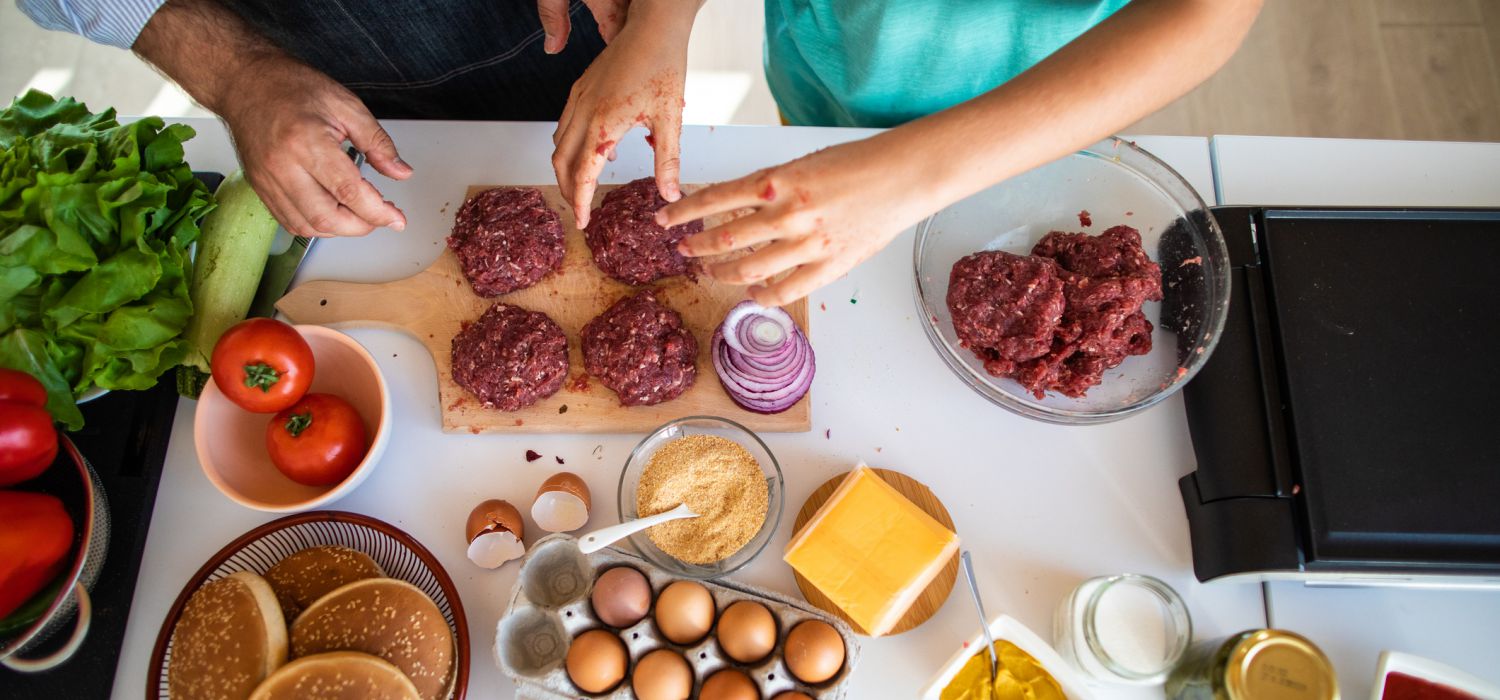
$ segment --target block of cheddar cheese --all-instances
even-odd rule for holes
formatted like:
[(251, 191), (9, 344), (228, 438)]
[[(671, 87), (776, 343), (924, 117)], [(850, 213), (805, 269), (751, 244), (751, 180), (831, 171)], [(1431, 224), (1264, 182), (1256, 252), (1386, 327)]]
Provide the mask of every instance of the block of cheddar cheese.
[(784, 561), (837, 605), (868, 634), (878, 637), (890, 631), (958, 549), (959, 537), (883, 480), (875, 471), (861, 464), (842, 481), (839, 487), (786, 546)]

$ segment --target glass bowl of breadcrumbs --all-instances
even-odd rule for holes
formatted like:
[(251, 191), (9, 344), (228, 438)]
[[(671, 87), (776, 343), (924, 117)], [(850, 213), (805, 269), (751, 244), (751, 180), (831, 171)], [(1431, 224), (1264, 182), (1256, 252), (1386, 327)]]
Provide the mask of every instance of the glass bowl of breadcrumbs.
[(623, 521), (665, 512), (685, 503), (700, 517), (670, 521), (631, 536), (630, 541), (641, 555), (662, 569), (684, 578), (711, 579), (731, 574), (749, 563), (766, 547), (779, 524), (783, 510), (783, 475), (778, 462), (763, 441), (751, 430), (729, 419), (707, 416), (691, 416), (674, 420), (654, 430), (632, 451), (623, 468), (618, 489), (618, 507)]

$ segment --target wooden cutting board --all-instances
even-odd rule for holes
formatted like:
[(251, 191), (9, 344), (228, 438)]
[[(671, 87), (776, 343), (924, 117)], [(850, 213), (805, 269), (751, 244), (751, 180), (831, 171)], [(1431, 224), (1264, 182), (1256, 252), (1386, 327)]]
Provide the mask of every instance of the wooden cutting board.
[[(369, 325), (396, 328), (412, 334), (427, 347), (437, 367), (442, 429), (446, 432), (611, 433), (649, 431), (670, 420), (689, 415), (721, 416), (763, 432), (801, 432), (811, 430), (810, 394), (784, 413), (764, 415), (742, 410), (725, 393), (714, 372), (709, 353), (711, 336), (731, 307), (745, 298), (744, 287), (725, 285), (701, 275), (696, 282), (678, 276), (656, 284), (658, 300), (679, 312), (699, 344), (696, 384), (677, 399), (653, 406), (622, 407), (614, 393), (584, 372), (579, 337), (583, 325), (635, 289), (611, 279), (598, 269), (556, 185), (538, 187), (565, 224), (566, 253), (562, 268), (534, 286), (492, 299), (476, 297), (461, 271), (456, 257), (447, 248), (430, 267), (408, 278), (376, 284), (313, 280), (296, 287), (276, 303), (279, 310), (296, 323)], [(547, 314), (562, 327), (569, 341), (570, 374), (562, 391), (516, 413), (483, 408), (475, 396), (453, 383), (451, 376), (451, 340), (463, 326), (500, 301)], [(810, 333), (806, 299), (785, 307), (805, 333)], [(601, 185), (593, 206), (615, 186)], [(490, 187), (470, 186), (464, 199)], [(709, 227), (733, 217), (715, 217), (704, 222)]]

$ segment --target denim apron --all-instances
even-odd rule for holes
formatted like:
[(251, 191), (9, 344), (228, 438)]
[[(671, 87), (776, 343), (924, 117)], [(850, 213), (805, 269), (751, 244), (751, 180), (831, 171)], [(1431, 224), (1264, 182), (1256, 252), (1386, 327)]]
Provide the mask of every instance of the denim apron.
[(572, 29), (566, 49), (558, 55), (545, 55), (536, 0), (220, 0), (281, 48), (354, 91), (377, 118), (540, 121), (556, 120), (564, 107), (572, 85), (605, 46), (591, 13), (580, 0), (570, 3)]

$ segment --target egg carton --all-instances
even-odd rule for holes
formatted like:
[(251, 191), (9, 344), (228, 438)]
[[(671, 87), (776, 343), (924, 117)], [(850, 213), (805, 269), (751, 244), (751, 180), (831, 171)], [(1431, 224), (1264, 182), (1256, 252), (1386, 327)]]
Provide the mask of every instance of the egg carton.
[[(659, 568), (639, 556), (610, 547), (587, 556), (579, 551), (575, 537), (559, 533), (537, 541), (526, 555), (504, 615), (497, 624), (494, 654), (499, 668), (516, 682), (520, 697), (536, 700), (558, 700), (584, 698), (635, 699), (629, 680), (630, 672), (644, 655), (658, 648), (676, 649), (689, 661), (694, 673), (693, 697), (697, 697), (704, 680), (722, 668), (735, 667), (747, 673), (756, 683), (764, 700), (791, 689), (821, 700), (845, 697), (849, 678), (860, 656), (860, 647), (849, 625), (808, 605), (756, 587), (725, 580), (700, 581), (714, 597), (717, 619), (730, 604), (745, 599), (765, 604), (777, 621), (777, 645), (765, 661), (747, 665), (728, 658), (717, 645), (715, 627), (703, 640), (686, 646), (670, 642), (656, 629), (653, 613), (626, 629), (607, 627), (595, 614), (589, 601), (595, 579), (606, 569), (621, 565), (633, 567), (646, 575), (655, 598), (669, 584), (682, 578)], [(595, 628), (615, 632), (628, 649), (629, 665), (625, 681), (607, 693), (586, 694), (571, 682), (563, 665), (572, 638)], [(808, 685), (793, 677), (783, 659), (785, 638), (794, 625), (812, 618), (831, 624), (843, 640), (846, 652), (843, 668), (832, 678), (822, 684)]]

